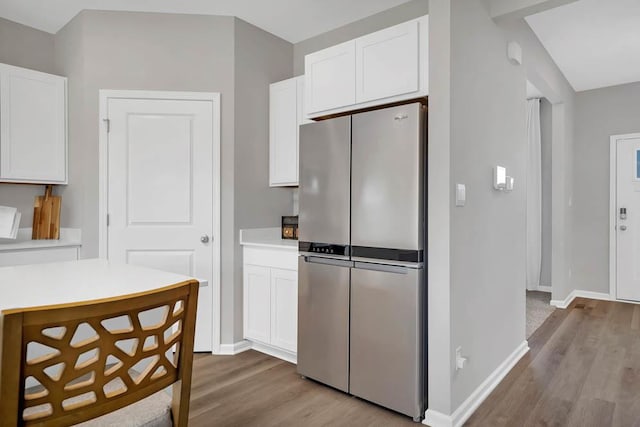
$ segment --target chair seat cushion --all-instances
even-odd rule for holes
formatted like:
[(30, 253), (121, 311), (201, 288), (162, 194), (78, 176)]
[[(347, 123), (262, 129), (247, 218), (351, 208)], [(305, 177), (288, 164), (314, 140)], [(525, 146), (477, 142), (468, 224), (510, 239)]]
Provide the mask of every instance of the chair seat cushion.
[(165, 391), (160, 391), (142, 400), (123, 408), (77, 425), (83, 427), (172, 427), (171, 403), (171, 399)]

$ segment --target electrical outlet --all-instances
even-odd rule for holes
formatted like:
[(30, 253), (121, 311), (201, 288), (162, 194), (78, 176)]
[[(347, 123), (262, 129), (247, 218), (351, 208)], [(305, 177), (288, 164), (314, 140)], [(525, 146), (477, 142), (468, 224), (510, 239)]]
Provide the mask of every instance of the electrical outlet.
[(456, 348), (455, 359), (456, 367), (456, 371), (461, 370), (464, 368), (467, 361), (467, 358), (463, 357), (462, 354), (462, 349), (463, 348), (460, 347)]

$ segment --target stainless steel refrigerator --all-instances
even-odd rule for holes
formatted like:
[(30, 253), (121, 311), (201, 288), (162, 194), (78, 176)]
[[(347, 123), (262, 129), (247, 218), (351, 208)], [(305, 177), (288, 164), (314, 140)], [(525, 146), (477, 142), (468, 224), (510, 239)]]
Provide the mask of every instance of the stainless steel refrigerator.
[(298, 372), (307, 377), (420, 420), (424, 414), (426, 403), (426, 300), (424, 263), (425, 217), (426, 109), (419, 102), (302, 125), (300, 129), (299, 265)]

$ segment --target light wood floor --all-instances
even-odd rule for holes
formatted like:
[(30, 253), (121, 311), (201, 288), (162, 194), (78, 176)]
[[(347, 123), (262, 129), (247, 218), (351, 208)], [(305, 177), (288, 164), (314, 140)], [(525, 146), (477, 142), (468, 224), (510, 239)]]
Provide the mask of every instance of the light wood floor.
[(640, 425), (640, 305), (582, 299), (577, 299), (568, 310), (556, 310), (550, 317), (529, 339), (531, 351), (515, 367), (470, 419), (466, 426), (603, 426), (631, 427)]
[(235, 356), (196, 355), (194, 362), (189, 426), (305, 426), (420, 426), (409, 418), (301, 377), (296, 373), (295, 365), (254, 351), (247, 351)]
[[(622, 303), (577, 299), (568, 310), (556, 310), (529, 339), (530, 350), (468, 421), (467, 426), (620, 426), (640, 426), (640, 306)], [(194, 363), (190, 426), (419, 426), (408, 418), (308, 380), (303, 380), (295, 373), (295, 365), (252, 351), (235, 356), (198, 355)]]

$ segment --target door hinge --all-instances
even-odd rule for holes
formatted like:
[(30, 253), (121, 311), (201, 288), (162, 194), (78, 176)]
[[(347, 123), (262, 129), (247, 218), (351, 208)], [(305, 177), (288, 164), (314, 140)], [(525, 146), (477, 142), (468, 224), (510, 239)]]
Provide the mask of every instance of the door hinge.
[(110, 119), (106, 118), (102, 120), (105, 122), (107, 134), (108, 133), (110, 132)]
[(106, 216), (106, 222), (107, 228), (110, 224), (110, 216), (108, 213)]

